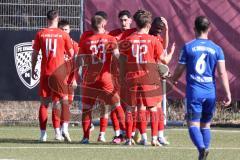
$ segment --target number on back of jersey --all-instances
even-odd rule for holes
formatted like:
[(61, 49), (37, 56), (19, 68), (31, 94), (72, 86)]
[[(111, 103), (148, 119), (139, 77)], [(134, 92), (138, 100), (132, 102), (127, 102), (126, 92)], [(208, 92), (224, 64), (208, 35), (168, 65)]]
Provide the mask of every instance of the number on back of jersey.
[(142, 45), (138, 44), (133, 44), (132, 47), (132, 54), (136, 59), (136, 63), (140, 64), (144, 64), (148, 62), (146, 61), (144, 61), (143, 55), (146, 54), (147, 54), (148, 50), (148, 46), (145, 44), (140, 44)]
[(195, 68), (196, 72), (201, 75), (202, 74), (205, 72), (206, 68), (206, 63), (205, 59), (207, 55), (208, 54), (203, 53), (199, 58), (197, 61)]
[(57, 39), (55, 39), (47, 38), (46, 41), (46, 57), (48, 57), (50, 53), (50, 51), (53, 55), (53, 57), (56, 57), (57, 43)]
[(101, 44), (97, 45), (92, 45), (91, 44), (90, 49), (92, 52), (92, 64), (105, 63), (106, 59), (106, 51), (105, 44)]

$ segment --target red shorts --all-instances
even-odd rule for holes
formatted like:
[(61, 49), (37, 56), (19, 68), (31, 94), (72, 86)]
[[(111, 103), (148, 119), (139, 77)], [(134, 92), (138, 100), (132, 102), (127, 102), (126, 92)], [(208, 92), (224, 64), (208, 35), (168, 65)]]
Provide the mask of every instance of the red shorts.
[(61, 99), (66, 95), (67, 95), (68, 91), (68, 85), (67, 85), (63, 82), (56, 76), (52, 75), (41, 75), (40, 80), (40, 82), (39, 95), (44, 98), (51, 98), (53, 102), (54, 101), (57, 101)]
[(89, 105), (92, 106), (95, 104), (96, 100), (98, 100), (106, 105), (113, 105), (121, 101), (120, 100), (120, 99), (115, 87), (114, 87), (111, 76), (107, 75), (105, 75), (104, 79), (100, 80), (97, 81), (91, 84), (84, 84), (81, 86), (82, 92), (82, 100), (83, 104)]
[(137, 106), (141, 106), (152, 107), (157, 105), (162, 99), (162, 87), (158, 85), (141, 85), (129, 86), (125, 85), (127, 86), (122, 86), (121, 93), (121, 99), (125, 106), (133, 106), (133, 107)]

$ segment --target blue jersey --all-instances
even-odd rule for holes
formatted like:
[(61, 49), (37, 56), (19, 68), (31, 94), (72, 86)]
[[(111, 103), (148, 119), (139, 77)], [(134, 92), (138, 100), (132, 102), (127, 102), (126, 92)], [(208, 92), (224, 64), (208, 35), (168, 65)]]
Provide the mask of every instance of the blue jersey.
[(216, 66), (218, 61), (224, 61), (224, 55), (222, 50), (221, 47), (220, 47), (210, 40), (206, 39), (197, 39), (185, 44), (182, 50), (180, 55), (179, 62), (181, 64), (186, 64), (186, 71), (187, 69), (186, 77), (187, 83), (186, 94), (187, 98), (213, 98), (216, 96), (215, 77), (215, 72)]

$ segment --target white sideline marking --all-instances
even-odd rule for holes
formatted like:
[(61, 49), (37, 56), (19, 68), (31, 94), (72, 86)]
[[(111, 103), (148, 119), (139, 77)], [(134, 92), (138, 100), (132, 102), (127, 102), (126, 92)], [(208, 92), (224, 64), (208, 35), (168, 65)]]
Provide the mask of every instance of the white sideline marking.
[[(117, 147), (107, 146), (96, 146), (92, 147), (86, 146), (81, 146), (73, 147), (67, 146), (65, 147), (0, 147), (0, 149), (112, 149), (110, 150), (115, 149), (133, 149), (137, 150), (140, 149), (150, 149), (148, 150), (157, 149), (166, 149), (183, 150), (196, 150), (196, 148), (192, 147), (150, 147), (152, 146), (146, 147), (132, 147), (122, 146)], [(227, 148), (218, 147), (220, 148), (215, 147), (214, 148), (210, 148), (210, 150), (240, 150), (240, 148), (232, 148), (226, 147)]]

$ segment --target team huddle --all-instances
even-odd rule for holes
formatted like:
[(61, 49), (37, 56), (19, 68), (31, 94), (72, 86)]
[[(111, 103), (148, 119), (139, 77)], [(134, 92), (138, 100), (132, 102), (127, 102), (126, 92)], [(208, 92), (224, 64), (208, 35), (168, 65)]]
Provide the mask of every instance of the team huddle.
[[(100, 133), (97, 141), (106, 143), (105, 134), (108, 123), (108, 116), (111, 120), (114, 132), (114, 136), (112, 142), (116, 144), (124, 144), (129, 146), (135, 144), (148, 145), (146, 129), (149, 121), (151, 128), (151, 145), (155, 146), (170, 145), (164, 136), (164, 116), (161, 105), (162, 101), (162, 85), (161, 80), (165, 77), (159, 73), (158, 65), (166, 65), (171, 61), (175, 48), (175, 43), (168, 49), (169, 38), (168, 33), (168, 24), (166, 19), (162, 17), (157, 17), (152, 20), (152, 15), (149, 11), (143, 10), (139, 10), (132, 16), (128, 10), (124, 10), (119, 12), (118, 16), (121, 27), (110, 32), (106, 30), (108, 21), (108, 17), (106, 13), (102, 11), (97, 11), (91, 19), (91, 30), (83, 32), (81, 36), (78, 44), (69, 37), (70, 25), (66, 20), (59, 20), (58, 11), (52, 10), (47, 13), (48, 27), (39, 31), (36, 35), (33, 46), (32, 63), (32, 72), (34, 72), (37, 59), (40, 49), (42, 52), (42, 56), (40, 86), (39, 94), (41, 98), (41, 104), (39, 112), (40, 131), (41, 129), (40, 141), (47, 141), (46, 129), (49, 103), (52, 102), (52, 120), (55, 131), (55, 139), (60, 141), (65, 140), (71, 143), (71, 139), (68, 130), (68, 126), (70, 119), (70, 108), (74, 95), (74, 86), (79, 86), (81, 91), (83, 140), (82, 138), (81, 143), (87, 145), (90, 141), (90, 136), (92, 128), (92, 113), (96, 103), (100, 103)], [(215, 108), (216, 95), (215, 92), (215, 68), (217, 68), (226, 94), (226, 98), (225, 105), (229, 105), (231, 101), (231, 96), (225, 66), (224, 55), (222, 49), (207, 38), (210, 23), (207, 18), (203, 16), (198, 16), (195, 21), (195, 27), (196, 39), (186, 44), (183, 48), (181, 52), (178, 65), (172, 77), (168, 77), (172, 84), (177, 86), (177, 81), (185, 69), (187, 82), (186, 97), (187, 119), (190, 137), (199, 151), (199, 160), (206, 159), (208, 152), (211, 137), (210, 132), (210, 124)], [(132, 19), (135, 23), (137, 28), (131, 28)], [(82, 75), (78, 75), (80, 69)], [(140, 133), (141, 137), (137, 137)]]

